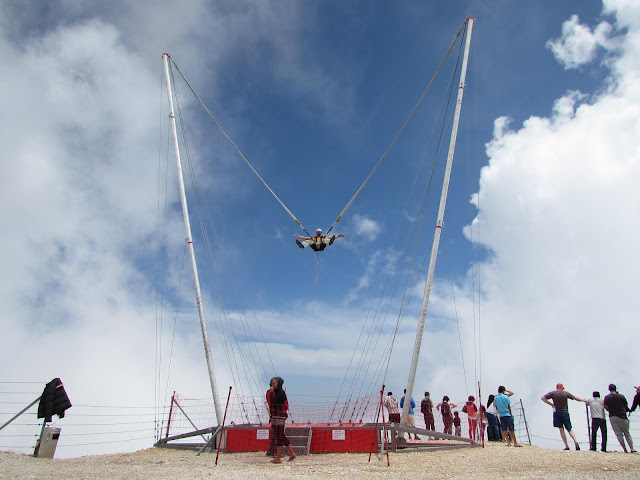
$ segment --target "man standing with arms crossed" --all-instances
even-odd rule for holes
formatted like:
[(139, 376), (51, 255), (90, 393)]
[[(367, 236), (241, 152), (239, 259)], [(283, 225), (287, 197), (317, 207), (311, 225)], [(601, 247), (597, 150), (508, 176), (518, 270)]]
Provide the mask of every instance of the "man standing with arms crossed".
[[(549, 392), (540, 398), (543, 402), (553, 407), (553, 426), (559, 429), (561, 437), (565, 445), (565, 450), (570, 450), (565, 433), (565, 428), (569, 433), (575, 444), (576, 451), (580, 450), (578, 442), (572, 428), (568, 407), (568, 399), (575, 400), (581, 402), (586, 402), (587, 400), (573, 395), (565, 390), (562, 383), (557, 383), (555, 391)], [(548, 400), (553, 399), (553, 403)]]

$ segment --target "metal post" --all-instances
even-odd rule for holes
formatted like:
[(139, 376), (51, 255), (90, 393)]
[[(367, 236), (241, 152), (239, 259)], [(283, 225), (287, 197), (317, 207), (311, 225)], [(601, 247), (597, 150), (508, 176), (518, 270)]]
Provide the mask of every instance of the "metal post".
[(199, 317), (205, 352), (211, 389), (215, 408), (217, 422), (220, 424), (222, 417), (217, 390), (212, 358), (204, 312), (202, 297), (193, 243), (186, 196), (182, 171), (176, 124), (173, 103), (173, 97), (171, 85), (171, 80), (169, 72), (169, 55), (164, 52), (163, 57), (168, 99), (170, 112), (169, 111), (170, 122), (173, 138), (181, 200), (186, 237), (185, 241), (188, 249)]
[(462, 64), (457, 97), (454, 113), (452, 129), (439, 208), (432, 247), (431, 255), (425, 287), (423, 295), (423, 299), (416, 336), (405, 396), (405, 402), (403, 407), (401, 424), (405, 426), (413, 390), (427, 311), (430, 293), (433, 280), (441, 232), (444, 221), (444, 216), (453, 159), (454, 154), (463, 95), (466, 83), (465, 82), (471, 36), (475, 19), (470, 17), (466, 19), (467, 26), (466, 41)]
[(229, 385), (229, 389), (227, 401), (223, 418), (220, 431), (220, 441), (218, 442), (217, 451), (215, 462), (216, 467), (218, 463), (218, 458), (224, 434), (224, 430), (225, 422), (229, 404), (230, 397), (232, 389), (231, 385), (230, 387)]
[(529, 445), (531, 445), (531, 438), (530, 433), (528, 428), (528, 424), (526, 418), (524, 407), (522, 401), (522, 399), (520, 399), (520, 402), (522, 413), (528, 440)]
[(171, 400), (170, 410), (169, 413), (167, 425), (166, 434), (165, 438), (168, 438), (170, 429), (171, 422), (173, 410), (173, 407), (175, 399), (175, 392), (174, 390)]
[(17, 418), (25, 412), (41, 399), (41, 397), (39, 397), (26, 407), (13, 417), (0, 427), (0, 431), (1, 430), (11, 423)]
[(588, 436), (590, 444), (591, 447), (591, 441), (592, 431), (591, 432), (590, 418), (589, 407), (586, 403), (585, 406), (586, 412), (587, 424)]

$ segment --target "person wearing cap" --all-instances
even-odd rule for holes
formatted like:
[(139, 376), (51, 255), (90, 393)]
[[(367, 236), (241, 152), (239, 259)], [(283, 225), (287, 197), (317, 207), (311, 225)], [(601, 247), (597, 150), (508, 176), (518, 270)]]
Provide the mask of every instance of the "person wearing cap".
[[(637, 453), (634, 449), (633, 442), (629, 429), (629, 421), (626, 414), (629, 410), (626, 398), (621, 394), (617, 392), (617, 388), (615, 384), (610, 384), (609, 389), (610, 393), (604, 397), (604, 407), (609, 413), (609, 419), (613, 430), (617, 438), (625, 453)], [(625, 437), (629, 447), (628, 451), (625, 443)]]
[[(313, 251), (319, 252), (324, 250), (327, 245), (332, 245), (336, 238), (340, 238), (344, 237), (344, 234), (340, 234), (331, 236), (322, 236), (322, 229), (318, 228), (316, 231), (316, 236), (312, 237), (305, 237), (298, 234), (293, 234), (296, 239), (296, 243), (300, 248), (311, 247)], [(302, 239), (303, 241), (298, 240)]]
[[(556, 390), (548, 393), (541, 397), (543, 402), (553, 407), (553, 423), (554, 427), (559, 428), (560, 434), (565, 446), (565, 450), (570, 450), (565, 433), (565, 428), (569, 433), (575, 444), (576, 451), (580, 450), (580, 448), (574, 432), (573, 433), (568, 407), (568, 400), (570, 399), (581, 402), (586, 402), (587, 400), (573, 395), (565, 390), (562, 383), (557, 383)], [(553, 403), (548, 400), (553, 399)]]
[(640, 386), (635, 386), (637, 387), (633, 387), (636, 389), (636, 393), (633, 400), (632, 405), (629, 411), (634, 412), (637, 407), (640, 406)]
[(601, 451), (606, 453), (607, 435), (607, 430), (605, 416), (604, 404), (598, 391), (594, 391), (592, 395), (594, 396), (586, 402), (590, 409), (591, 419), (591, 432), (590, 451), (596, 451), (597, 430), (600, 429), (602, 439), (601, 440)]

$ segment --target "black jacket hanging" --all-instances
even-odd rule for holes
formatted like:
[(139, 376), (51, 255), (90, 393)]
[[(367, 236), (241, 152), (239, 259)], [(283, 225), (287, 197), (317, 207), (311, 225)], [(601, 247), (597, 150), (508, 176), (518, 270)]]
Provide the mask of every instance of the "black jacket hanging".
[(38, 408), (38, 413), (37, 418), (44, 418), (46, 422), (51, 422), (54, 414), (59, 416), (59, 418), (64, 418), (65, 411), (72, 406), (60, 378), (54, 378), (51, 382), (47, 383), (42, 394)]

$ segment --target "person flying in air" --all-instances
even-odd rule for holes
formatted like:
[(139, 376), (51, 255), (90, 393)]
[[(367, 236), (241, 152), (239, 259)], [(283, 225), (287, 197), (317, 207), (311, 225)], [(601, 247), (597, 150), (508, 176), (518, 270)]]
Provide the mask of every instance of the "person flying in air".
[[(319, 252), (324, 250), (327, 245), (332, 245), (336, 238), (340, 238), (344, 237), (344, 234), (340, 234), (331, 236), (322, 236), (322, 229), (318, 228), (316, 231), (316, 237), (305, 237), (295, 233), (294, 237), (296, 237), (296, 243), (300, 248), (304, 248), (310, 246), (314, 251)], [(298, 240), (302, 239), (303, 241)]]

